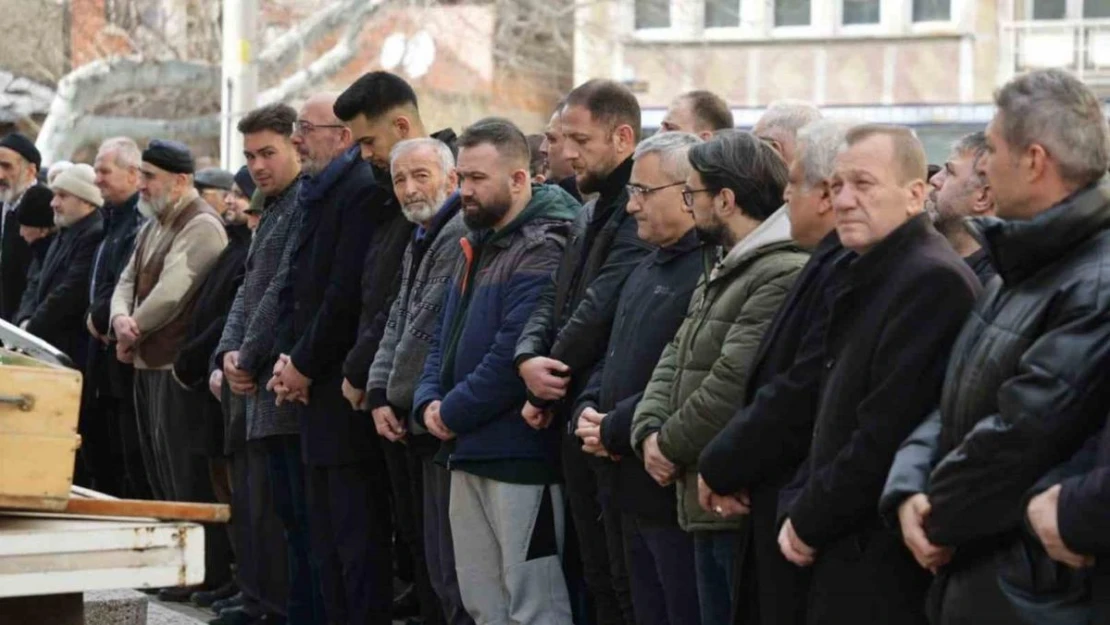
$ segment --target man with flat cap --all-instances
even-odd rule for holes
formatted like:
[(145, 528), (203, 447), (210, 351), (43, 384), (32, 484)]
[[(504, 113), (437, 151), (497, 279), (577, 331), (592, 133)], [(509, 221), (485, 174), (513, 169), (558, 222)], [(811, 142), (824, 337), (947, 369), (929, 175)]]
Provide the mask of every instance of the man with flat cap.
[(19, 235), (19, 227), (15, 212), (28, 188), (36, 184), (42, 158), (31, 140), (19, 133), (11, 133), (0, 139), (0, 203), (3, 217), (0, 223), (0, 318), (10, 321), (19, 308), (26, 283), (28, 270), (32, 259), (30, 247)]
[[(111, 330), (117, 341), (117, 358), (124, 362), (133, 362), (136, 415), (142, 455), (155, 497), (162, 500), (215, 502), (203, 446), (190, 444), (195, 418), (203, 409), (204, 396), (186, 391), (174, 381), (171, 368), (182, 347), (196, 304), (198, 290), (228, 242), (225, 228), (218, 214), (200, 197), (194, 186), (194, 159), (187, 147), (173, 141), (153, 140), (142, 155), (139, 210), (148, 219), (136, 236), (135, 251), (118, 281), (111, 304)], [(222, 529), (205, 530), (207, 586), (218, 587), (228, 580), (228, 567), (217, 559), (228, 551), (228, 537)]]
[(212, 207), (227, 224), (228, 219), (226, 214), (228, 207), (224, 197), (231, 189), (236, 180), (232, 173), (217, 167), (209, 167), (197, 171), (194, 176), (194, 185), (202, 199)]

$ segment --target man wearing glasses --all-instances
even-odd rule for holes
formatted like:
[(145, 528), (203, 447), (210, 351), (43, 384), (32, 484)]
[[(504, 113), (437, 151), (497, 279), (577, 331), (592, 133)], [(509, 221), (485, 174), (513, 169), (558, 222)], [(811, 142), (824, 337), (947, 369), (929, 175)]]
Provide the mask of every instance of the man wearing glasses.
[(684, 203), (691, 209), (698, 234), (704, 244), (720, 246), (723, 256), (701, 280), (677, 335), (663, 352), (633, 417), (632, 448), (642, 458), (646, 470), (660, 486), (676, 484), (679, 526), (693, 534), (697, 583), (702, 625), (714, 625), (730, 622), (733, 557), (743, 521), (707, 511), (699, 506), (696, 468), (700, 452), (728, 422), (742, 401), (750, 369), (763, 334), (808, 257), (792, 239), (787, 210), (780, 208), (788, 170), (775, 150), (747, 132), (726, 131), (688, 151), (691, 169), (682, 192)]

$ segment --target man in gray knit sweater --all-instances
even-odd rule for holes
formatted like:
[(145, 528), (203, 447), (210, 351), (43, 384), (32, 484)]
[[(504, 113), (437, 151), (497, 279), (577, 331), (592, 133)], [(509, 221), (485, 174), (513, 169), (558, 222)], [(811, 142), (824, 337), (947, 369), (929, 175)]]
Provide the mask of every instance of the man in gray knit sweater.
[(390, 441), (407, 440), (410, 454), (413, 495), (417, 510), (423, 508), (423, 553), (432, 583), (449, 625), (473, 624), (462, 604), (456, 576), (448, 512), (450, 473), (432, 461), (441, 443), (415, 422), (411, 414), (415, 387), (421, 375), (452, 276), (462, 253), (458, 240), (466, 234), (455, 189), (454, 157), (447, 145), (435, 139), (412, 139), (396, 144), (391, 154), (391, 173), (396, 196), (401, 203), (404, 215), (418, 226), (404, 254), (401, 288), (391, 307), (386, 329), (370, 369), (366, 396), (379, 434)]

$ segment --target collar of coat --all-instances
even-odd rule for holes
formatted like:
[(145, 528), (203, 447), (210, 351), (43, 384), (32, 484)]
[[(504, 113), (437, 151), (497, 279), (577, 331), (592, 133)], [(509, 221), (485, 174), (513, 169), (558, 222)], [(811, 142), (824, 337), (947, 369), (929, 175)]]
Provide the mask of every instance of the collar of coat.
[(1019, 221), (994, 218), (975, 218), (969, 225), (973, 232), (977, 232), (995, 267), (1005, 283), (1014, 285), (1070, 253), (1084, 241), (1110, 227), (1110, 181), (1104, 178), (1098, 182), (1081, 189), (1032, 219)]
[(874, 279), (889, 277), (891, 268), (906, 252), (932, 236), (940, 237), (927, 213), (923, 212), (911, 218), (862, 255), (851, 251), (844, 259), (849, 264), (847, 276), (851, 284), (862, 284)]
[(701, 247), (702, 243), (697, 234), (695, 228), (691, 227), (678, 241), (669, 246), (657, 248), (654, 254), (654, 263), (658, 265), (663, 265), (690, 252), (695, 251)]
[(330, 191), (332, 187), (345, 177), (348, 171), (363, 162), (361, 156), (359, 146), (355, 145), (331, 161), (319, 174), (305, 179), (302, 184), (301, 190), (302, 200), (306, 203), (312, 203), (321, 199)]

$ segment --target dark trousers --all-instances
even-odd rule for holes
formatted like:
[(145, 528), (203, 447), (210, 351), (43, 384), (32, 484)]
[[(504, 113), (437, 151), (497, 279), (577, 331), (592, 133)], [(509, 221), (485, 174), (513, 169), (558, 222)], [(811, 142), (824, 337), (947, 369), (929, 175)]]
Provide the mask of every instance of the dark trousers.
[[(617, 589), (622, 580), (613, 578), (609, 544), (599, 498), (597, 477), (590, 465), (590, 457), (581, 451), (581, 444), (575, 436), (565, 432), (562, 447), (562, 462), (571, 519), (574, 525), (574, 533), (577, 538), (584, 582), (594, 604), (597, 625), (623, 625), (633, 623), (634, 619), (626, 577), (621, 591)], [(614, 522), (611, 516), (610, 525)]]
[(382, 446), (388, 470), (392, 495), (394, 525), (398, 551), (404, 551), (411, 565), (412, 580), (426, 625), (436, 625), (444, 622), (444, 616), (431, 582), (425, 556), (423, 529), (424, 525), (423, 472), (420, 456), (407, 444), (395, 443), (382, 439)]
[(333, 466), (307, 466), (306, 483), (309, 501), (312, 556), (319, 570), (328, 624), (334, 625), (390, 625), (392, 604), (391, 517), (388, 480), (382, 460), (356, 464)]
[(727, 531), (713, 532), (693, 532), (697, 587), (703, 625), (727, 625), (731, 624), (732, 606), (735, 597), (733, 579), (735, 571), (734, 561), (741, 538), (741, 533), (736, 531)]
[(456, 571), (453, 541), (449, 511), (451, 475), (447, 469), (435, 463), (432, 456), (421, 458), (424, 489), (424, 530), (425, 552), (430, 579), (443, 611), (443, 616), (448, 625), (474, 625), (474, 621), (467, 612), (463, 604)]
[[(268, 470), (273, 506), (284, 528), (288, 587), (288, 599), (285, 610), (289, 625), (324, 625), (329, 622), (325, 617), (319, 574), (312, 560), (310, 523), (304, 466), (301, 455), (301, 444), (299, 435), (272, 436), (263, 440), (268, 461)], [(280, 545), (266, 545), (258, 548), (280, 549)]]
[(678, 527), (652, 523), (626, 512), (622, 517), (623, 539), (632, 595), (635, 605), (637, 625), (697, 625), (701, 622), (696, 579), (693, 537)]
[(231, 455), (232, 487), (232, 538), (236, 556), (236, 579), (247, 603), (265, 613), (286, 616), (289, 589), (287, 553), (283, 526), (274, 509), (269, 473), (269, 460), (264, 441), (249, 441), (243, 449)]
[[(164, 500), (190, 502), (213, 503), (216, 499), (209, 473), (209, 458), (189, 443), (196, 417), (203, 410), (205, 399), (202, 395), (182, 388), (174, 380), (170, 371), (148, 370), (136, 370), (135, 377), (136, 420), (140, 430), (141, 452), (157, 498)], [(205, 529), (205, 587), (215, 588), (231, 580), (231, 547), (227, 530), (223, 525), (206, 524)]]

